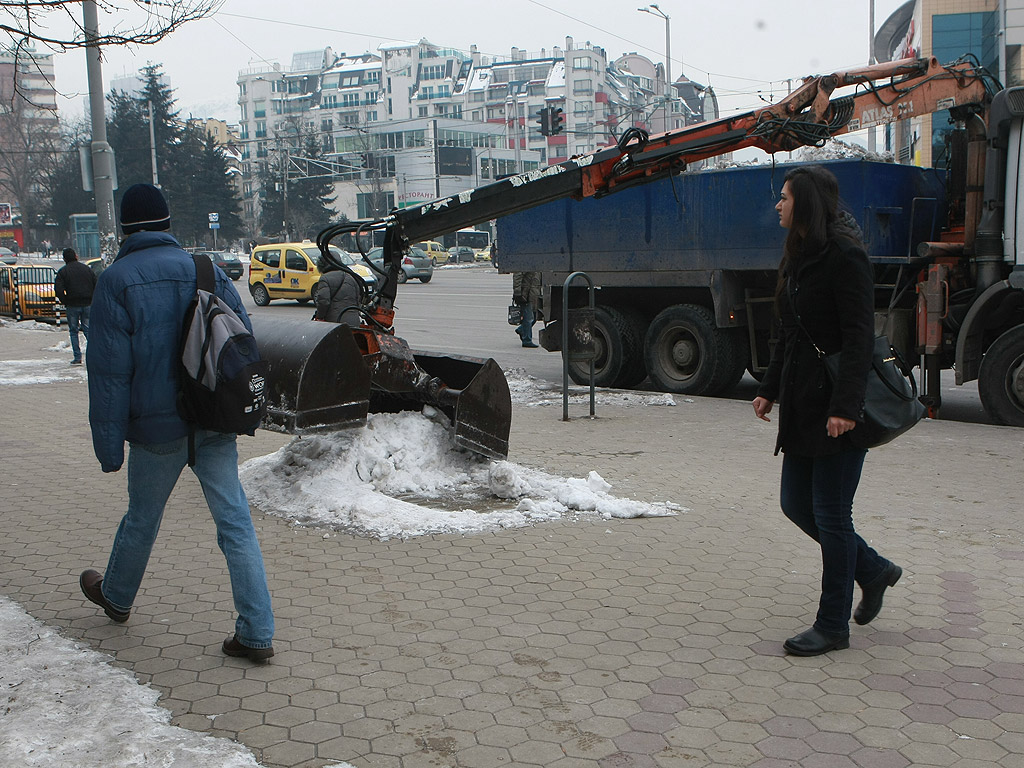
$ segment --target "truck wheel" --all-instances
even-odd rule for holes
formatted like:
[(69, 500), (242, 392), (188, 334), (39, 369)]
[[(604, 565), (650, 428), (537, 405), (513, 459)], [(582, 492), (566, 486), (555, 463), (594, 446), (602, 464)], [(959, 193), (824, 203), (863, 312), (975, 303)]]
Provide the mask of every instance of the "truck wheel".
[(738, 329), (717, 329), (712, 311), (697, 305), (676, 305), (667, 308), (657, 315), (650, 325), (645, 338), (645, 359), (647, 370), (653, 382), (660, 390), (680, 394), (708, 395), (715, 394), (728, 385), (733, 385), (739, 378), (735, 373), (738, 346), (734, 336), (729, 333)]
[(707, 394), (723, 394), (729, 392), (738, 384), (746, 370), (750, 360), (749, 347), (745, 328), (722, 328), (715, 331), (718, 347), (722, 356), (722, 361), (718, 368), (716, 377)]
[[(631, 311), (610, 307), (595, 307), (593, 334), (596, 351), (594, 363), (594, 386), (623, 388), (636, 385), (645, 378), (646, 372), (643, 365), (641, 324), (642, 320)], [(589, 385), (589, 361), (570, 361), (568, 367), (569, 376), (576, 384)]]
[(254, 301), (257, 306), (263, 307), (268, 306), (271, 300), (265, 285), (258, 283), (252, 286), (251, 293)]
[(992, 343), (983, 357), (979, 374), (979, 395), (986, 413), (998, 423), (1013, 426), (1024, 426), (1024, 324), (1005, 332)]

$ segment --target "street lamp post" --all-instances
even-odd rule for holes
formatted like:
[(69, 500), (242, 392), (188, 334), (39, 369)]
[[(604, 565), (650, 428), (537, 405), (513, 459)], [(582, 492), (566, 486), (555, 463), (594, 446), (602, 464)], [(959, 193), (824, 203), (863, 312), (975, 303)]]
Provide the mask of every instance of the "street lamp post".
[(663, 18), (665, 22), (665, 31), (666, 39), (665, 43), (666, 55), (665, 67), (666, 87), (664, 98), (665, 100), (665, 130), (669, 130), (669, 103), (672, 86), (671, 67), (670, 20), (670, 16), (661, 10), (658, 4), (652, 2), (648, 7), (638, 8), (637, 11), (648, 13)]

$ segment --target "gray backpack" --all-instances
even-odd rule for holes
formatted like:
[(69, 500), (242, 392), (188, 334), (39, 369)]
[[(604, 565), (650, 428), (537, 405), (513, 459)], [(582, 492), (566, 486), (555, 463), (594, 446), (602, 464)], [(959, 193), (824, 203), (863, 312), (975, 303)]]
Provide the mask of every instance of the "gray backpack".
[(196, 297), (190, 304), (185, 316), (181, 344), (181, 367), (178, 406), (179, 413), (189, 426), (189, 467), (195, 464), (194, 432), (198, 429), (235, 434), (254, 434), (266, 411), (265, 389), (268, 366), (261, 358), (254, 336), (230, 307), (215, 295), (215, 277), (212, 261), (205, 255), (193, 254), (197, 275)]

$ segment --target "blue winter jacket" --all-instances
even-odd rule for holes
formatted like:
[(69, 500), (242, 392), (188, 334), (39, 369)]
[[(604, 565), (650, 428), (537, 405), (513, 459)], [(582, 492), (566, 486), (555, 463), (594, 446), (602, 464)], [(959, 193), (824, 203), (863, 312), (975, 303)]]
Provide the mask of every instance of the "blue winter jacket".
[[(94, 450), (104, 472), (115, 472), (123, 465), (125, 441), (147, 444), (167, 442), (187, 435), (187, 426), (177, 413), (177, 402), (181, 332), (186, 311), (196, 292), (196, 271), (191, 257), (169, 233), (141, 231), (126, 238), (114, 262), (101, 273), (93, 296), (87, 354), (88, 383), (90, 399), (89, 414)], [(216, 292), (252, 330), (249, 318), (231, 281), (215, 266)]]

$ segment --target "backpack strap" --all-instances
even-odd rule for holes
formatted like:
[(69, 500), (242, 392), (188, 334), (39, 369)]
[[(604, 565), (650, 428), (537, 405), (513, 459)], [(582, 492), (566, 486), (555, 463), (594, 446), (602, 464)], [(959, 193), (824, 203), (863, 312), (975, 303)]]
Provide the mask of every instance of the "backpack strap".
[[(197, 254), (193, 253), (192, 257), (196, 270), (196, 281), (197, 291), (202, 290), (214, 295), (216, 290), (215, 275), (212, 262), (206, 254)], [(195, 440), (195, 424), (188, 421), (188, 456), (187, 463), (188, 467), (194, 467), (196, 459)]]
[(196, 268), (196, 272), (197, 290), (203, 290), (213, 295), (216, 289), (215, 276), (212, 261), (204, 254), (191, 254)]

